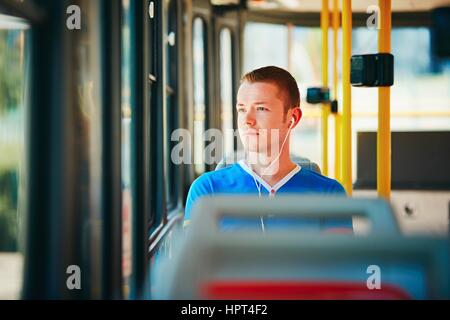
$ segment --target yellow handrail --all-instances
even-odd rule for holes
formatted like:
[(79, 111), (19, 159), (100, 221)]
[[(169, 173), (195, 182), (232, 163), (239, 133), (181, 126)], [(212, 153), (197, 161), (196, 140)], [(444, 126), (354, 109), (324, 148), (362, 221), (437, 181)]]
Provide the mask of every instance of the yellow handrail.
[[(333, 30), (333, 98), (338, 101), (338, 71), (337, 67), (338, 49), (338, 31), (340, 24), (339, 17), (340, 19), (339, 13), (338, 0), (333, 0), (332, 24)], [(335, 179), (341, 182), (341, 117), (338, 109), (338, 112), (334, 114), (335, 126), (335, 158), (334, 165)]]
[[(379, 196), (388, 199), (390, 198), (391, 184), (391, 143), (390, 120), (390, 87), (380, 87), (378, 90), (378, 122), (377, 145), (377, 188)], [(380, 8), (379, 17), (380, 25), (378, 43), (378, 48), (380, 53), (390, 53), (391, 49), (391, 0), (380, 0), (379, 3)]]
[[(405, 110), (403, 111), (392, 111), (390, 114), (391, 118), (400, 118), (404, 117), (409, 118), (417, 117), (418, 118), (423, 117), (423, 118), (427, 117), (446, 118), (450, 117), (450, 110)], [(308, 108), (306, 107), (302, 109), (302, 118), (318, 118), (322, 116), (322, 111), (318, 109)], [(378, 111), (377, 110), (373, 111), (352, 111), (352, 118), (366, 118), (378, 117)]]
[[(329, 13), (328, 0), (322, 0), (321, 20), (322, 40), (322, 75), (323, 87), (328, 87), (328, 42), (329, 20)], [(330, 108), (328, 103), (322, 105), (322, 171), (325, 176), (328, 175), (328, 120), (330, 112)]]
[(342, 70), (343, 92), (343, 99), (342, 148), (342, 181), (348, 195), (352, 195), (352, 142), (351, 131), (351, 98), (350, 75), (350, 66), (352, 38), (352, 13), (351, 0), (343, 0), (342, 13), (342, 23), (343, 45), (343, 66)]

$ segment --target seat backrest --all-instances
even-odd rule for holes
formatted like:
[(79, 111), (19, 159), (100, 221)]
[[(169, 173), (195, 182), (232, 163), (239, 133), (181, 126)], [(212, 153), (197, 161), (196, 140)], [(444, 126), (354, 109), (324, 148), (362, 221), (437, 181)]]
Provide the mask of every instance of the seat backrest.
[[(255, 197), (220, 196), (213, 198), (202, 198), (193, 209), (193, 219), (184, 239), (178, 242), (182, 245), (174, 251), (173, 259), (161, 269), (163, 273), (157, 278), (168, 288), (161, 298), (180, 299), (301, 299), (311, 297), (318, 299), (425, 299), (429, 298), (446, 299), (450, 298), (449, 255), (448, 239), (406, 238), (400, 235), (389, 207), (384, 201), (375, 199), (358, 199), (331, 197), (282, 196), (272, 199), (260, 199), (255, 211)], [(263, 233), (259, 231), (222, 231), (218, 226), (219, 219), (230, 215), (234, 217), (254, 217), (275, 212), (287, 217), (347, 218), (354, 215), (370, 218), (373, 232), (366, 236), (326, 234), (303, 234), (293, 230), (281, 230)], [(381, 279), (381, 290), (371, 290), (368, 286), (370, 274), (378, 268)]]
[(229, 281), (219, 280), (205, 282), (201, 288), (200, 297), (209, 300), (240, 300), (251, 299), (259, 300), (263, 299), (276, 300), (361, 300), (408, 300), (412, 298), (405, 290), (393, 285), (385, 284), (378, 290), (368, 290), (366, 282), (344, 281), (336, 282), (314, 281), (245, 281)]
[[(240, 152), (236, 152), (231, 155), (223, 158), (217, 165), (215, 169), (215, 170), (219, 170), (220, 169), (225, 168), (233, 164), (238, 162), (240, 160), (245, 158), (245, 157), (244, 153)], [(316, 163), (312, 162), (308, 159), (303, 157), (294, 156), (293, 158), (292, 156), (292, 161), (299, 165), (301, 167), (315, 172), (321, 174), (321, 172), (320, 168)]]

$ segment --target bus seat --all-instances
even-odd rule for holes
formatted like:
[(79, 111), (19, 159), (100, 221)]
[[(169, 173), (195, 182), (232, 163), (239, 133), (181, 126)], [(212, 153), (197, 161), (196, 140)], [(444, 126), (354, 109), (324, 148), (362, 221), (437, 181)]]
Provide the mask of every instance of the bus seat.
[(200, 293), (200, 298), (211, 300), (231, 300), (252, 299), (263, 300), (261, 299), (276, 300), (360, 300), (410, 300), (411, 296), (404, 290), (398, 287), (387, 284), (383, 285), (379, 290), (368, 290), (366, 282), (350, 282), (298, 281), (226, 281), (220, 280), (218, 281), (211, 281), (203, 284)]
[[(233, 164), (238, 162), (239, 160), (244, 159), (244, 153), (240, 152), (237, 152), (232, 154), (232, 155), (228, 157), (224, 157), (217, 165), (215, 169), (215, 170), (219, 170), (220, 169), (225, 168)], [(292, 157), (292, 161), (299, 165), (300, 167), (308, 169), (317, 173), (321, 174), (321, 171), (319, 166), (315, 163), (306, 158), (302, 157), (294, 156), (296, 157)]]
[[(449, 246), (448, 239), (416, 237), (405, 238), (398, 231), (398, 226), (387, 203), (377, 199), (358, 199), (324, 196), (282, 196), (272, 199), (262, 199), (256, 211), (254, 197), (234, 196), (219, 196), (202, 198), (193, 209), (193, 218), (190, 227), (174, 249), (172, 259), (159, 265), (155, 291), (160, 299), (409, 299), (448, 299), (450, 295), (450, 279)], [(364, 236), (311, 233), (303, 233), (292, 230), (278, 230), (270, 232), (252, 231), (224, 231), (219, 228), (219, 220), (226, 216), (241, 217), (257, 217), (274, 212), (278, 215), (295, 218), (302, 217), (334, 218), (356, 216), (369, 218), (372, 232)], [(370, 277), (377, 267), (380, 273), (380, 289), (369, 289)]]

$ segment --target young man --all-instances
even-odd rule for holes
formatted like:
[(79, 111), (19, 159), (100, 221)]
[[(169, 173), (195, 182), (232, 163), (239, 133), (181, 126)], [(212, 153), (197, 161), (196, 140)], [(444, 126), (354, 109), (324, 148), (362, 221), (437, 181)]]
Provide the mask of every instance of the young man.
[[(188, 194), (185, 215), (185, 222), (189, 221), (192, 207), (196, 200), (203, 196), (219, 194), (255, 194), (261, 197), (273, 196), (283, 193), (308, 193), (345, 194), (343, 187), (336, 181), (309, 170), (302, 168), (290, 159), (290, 132), (300, 121), (302, 114), (300, 107), (300, 97), (297, 83), (290, 73), (283, 69), (273, 66), (269, 66), (254, 70), (243, 76), (237, 96), (237, 107), (239, 135), (244, 147), (246, 158), (233, 165), (216, 171), (205, 173), (193, 182)], [(352, 228), (351, 220), (347, 220), (340, 223), (335, 222), (326, 223), (319, 221), (312, 224), (318, 228)], [(266, 221), (266, 226), (270, 225), (271, 221)]]

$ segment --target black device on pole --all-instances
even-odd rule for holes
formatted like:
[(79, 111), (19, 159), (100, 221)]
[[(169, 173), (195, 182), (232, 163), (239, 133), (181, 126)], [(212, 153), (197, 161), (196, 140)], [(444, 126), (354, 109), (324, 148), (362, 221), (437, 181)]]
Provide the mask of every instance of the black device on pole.
[(307, 88), (307, 95), (306, 99), (308, 103), (312, 104), (329, 103), (330, 101), (330, 97), (329, 88), (321, 87), (309, 87), (311, 88)]
[(331, 113), (336, 114), (338, 113), (338, 101), (336, 100), (332, 100), (330, 104), (330, 109)]
[(392, 86), (394, 79), (394, 56), (389, 53), (376, 53), (378, 54), (357, 55), (351, 56), (351, 66), (350, 81), (353, 86), (362, 87), (379, 87)]
[(441, 7), (433, 9), (431, 14), (432, 24), (430, 29), (431, 33), (431, 46), (433, 55), (439, 58), (450, 58), (450, 41), (448, 41), (450, 34), (450, 7)]

